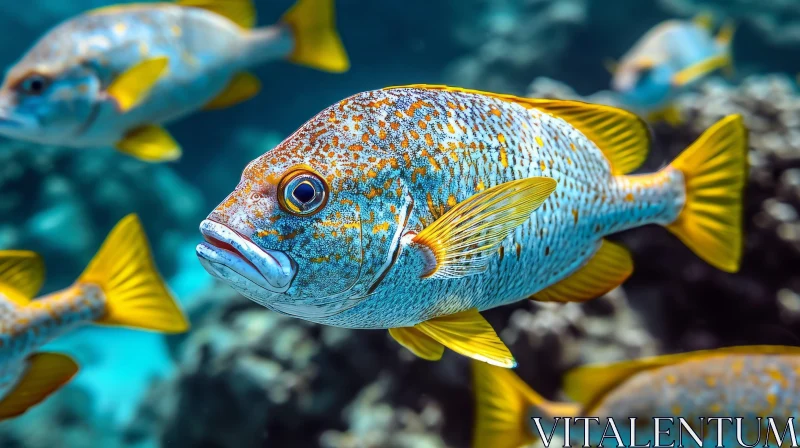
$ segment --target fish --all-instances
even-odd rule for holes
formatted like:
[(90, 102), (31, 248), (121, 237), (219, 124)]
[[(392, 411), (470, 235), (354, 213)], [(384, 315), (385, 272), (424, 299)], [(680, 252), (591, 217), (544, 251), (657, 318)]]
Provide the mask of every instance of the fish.
[(554, 302), (579, 302), (598, 297), (623, 283), (633, 272), (633, 258), (626, 248), (605, 236), (647, 224), (662, 224), (706, 261), (728, 273), (738, 271), (742, 253), (742, 196), (747, 174), (748, 133), (739, 114), (722, 118), (667, 167), (655, 173), (628, 175), (645, 161), (650, 144), (650, 131), (639, 117), (625, 110), (582, 102), (524, 98), (443, 86), (412, 85), (358, 93), (323, 110), (274, 148), (247, 164), (237, 186), (199, 225), (204, 240), (196, 248), (198, 259), (209, 273), (266, 308), (315, 323), (348, 328), (387, 329), (394, 339), (423, 359), (439, 360), (445, 347), (469, 357), (511, 368), (517, 362), (480, 312), (526, 299)]
[(43, 259), (35, 252), (20, 250), (0, 250), (0, 421), (22, 414), (67, 384), (79, 370), (77, 363), (68, 355), (40, 350), (45, 344), (86, 324), (117, 326), (167, 333), (182, 333), (190, 328), (189, 322), (178, 304), (172, 296), (157, 270), (149, 250), (148, 242), (138, 217), (132, 214), (124, 218), (116, 225), (86, 269), (72, 286), (34, 299), (45, 279)]
[(273, 26), (252, 29), (257, 21), (252, 0), (180, 0), (176, 3), (136, 3), (106, 7), (84, 13), (57, 26), (42, 37), (8, 72), (0, 89), (0, 135), (25, 141), (78, 148), (113, 148), (148, 162), (174, 161), (181, 157), (182, 149), (163, 125), (200, 110), (216, 110), (232, 106), (254, 97), (261, 90), (261, 81), (247, 70), (264, 62), (280, 59), (330, 72), (343, 72), (349, 69), (349, 60), (335, 26), (334, 0), (300, 0)]
[(717, 35), (713, 35), (713, 19), (708, 15), (701, 15), (692, 20), (668, 20), (652, 28), (617, 62), (610, 62), (606, 64), (612, 75), (611, 86), (625, 106), (645, 115), (651, 120), (663, 120), (675, 124), (682, 122), (680, 114), (672, 103), (676, 95), (694, 83), (719, 69), (727, 69), (730, 75), (733, 70), (731, 48), (735, 27), (732, 22), (725, 24)]
[[(582, 366), (566, 373), (563, 387), (565, 393), (573, 402), (548, 401), (534, 390), (512, 371), (473, 361), (472, 366), (476, 418), (473, 430), (473, 447), (514, 448), (531, 444), (541, 437), (532, 417), (539, 417), (544, 436), (549, 437), (554, 418), (597, 417), (600, 421), (589, 428), (589, 441), (598, 442), (609, 419), (613, 419), (625, 444), (630, 445), (632, 437), (628, 432), (629, 418), (636, 418), (637, 443), (642, 444), (639, 433), (647, 440), (654, 440), (654, 417), (669, 418), (683, 417), (697, 435), (710, 444), (717, 441), (717, 424), (713, 422), (701, 428), (699, 417), (743, 417), (743, 440), (752, 443), (764, 429), (757, 427), (755, 417), (773, 417), (781, 430), (788, 417), (798, 418), (798, 397), (800, 393), (800, 348), (780, 346), (741, 346), (652, 357), (614, 363)], [(722, 433), (725, 446), (735, 446), (735, 431), (730, 424), (724, 424)], [(584, 440), (585, 430), (581, 424), (571, 427), (570, 433), (573, 443)], [(616, 446), (610, 432), (605, 444)], [(673, 426), (673, 438), (678, 426), (677, 421)], [(561, 435), (564, 429), (558, 428), (555, 433)], [(689, 440), (690, 435), (685, 431), (684, 440)]]

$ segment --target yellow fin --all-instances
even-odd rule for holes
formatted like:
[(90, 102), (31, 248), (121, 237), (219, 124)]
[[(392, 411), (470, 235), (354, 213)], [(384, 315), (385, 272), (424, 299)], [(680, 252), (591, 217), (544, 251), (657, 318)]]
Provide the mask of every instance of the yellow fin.
[(182, 151), (179, 145), (165, 129), (159, 126), (153, 125), (146, 125), (128, 132), (124, 138), (116, 144), (116, 148), (120, 151), (147, 162), (156, 162), (173, 161), (178, 159), (182, 156)]
[(334, 5), (334, 0), (298, 0), (293, 7), (288, 10), (280, 21), (290, 26), (293, 34), (294, 42), (294, 48), (288, 59), (292, 62), (321, 70), (338, 73), (349, 71), (350, 64), (346, 51), (336, 28)]
[(428, 249), (432, 255), (428, 268), (422, 277), (447, 278), (455, 278), (483, 272), (491, 259), (497, 252), (498, 245), (517, 227), (529, 219), (532, 212), (541, 205), (555, 189), (557, 183), (554, 179), (545, 177), (534, 177), (507, 182), (476, 194), (456, 205), (414, 237), (413, 242), (421, 245)]
[(252, 0), (178, 0), (177, 4), (181, 6), (201, 8), (215, 13), (227, 18), (238, 25), (244, 28), (252, 28), (256, 25), (257, 19), (256, 9)]
[(691, 83), (707, 75), (715, 70), (723, 68), (730, 65), (730, 57), (726, 54), (713, 56), (692, 65), (680, 71), (673, 76), (671, 81), (674, 86), (681, 87)]
[(580, 412), (580, 406), (575, 404), (550, 402), (537, 393), (512, 371), (480, 362), (472, 361), (473, 382), (476, 404), (476, 414), (472, 447), (477, 448), (516, 447), (526, 446), (535, 442), (535, 436), (530, 429), (530, 420), (532, 408), (537, 412), (544, 413), (534, 416), (544, 416), (549, 418), (578, 416)]
[(603, 397), (632, 376), (643, 371), (695, 360), (707, 359), (716, 356), (739, 355), (793, 355), (800, 356), (800, 348), (780, 346), (739, 346), (651, 357), (614, 363), (589, 365), (576, 368), (566, 374), (564, 382), (564, 391), (572, 399), (582, 404), (587, 411)]
[(0, 251), (0, 293), (17, 305), (24, 306), (33, 298), (40, 289), (44, 281), (44, 263), (38, 254), (28, 251)]
[(696, 15), (692, 20), (696, 25), (710, 32), (714, 27), (714, 16), (710, 13), (707, 12)]
[(245, 101), (257, 95), (261, 89), (261, 83), (256, 76), (250, 73), (244, 72), (236, 74), (222, 93), (221, 93), (203, 108), (207, 110), (213, 110), (227, 108)]
[(607, 71), (612, 75), (616, 73), (619, 67), (619, 63), (615, 60), (610, 58), (608, 58), (604, 60), (604, 66)]
[(414, 327), (437, 342), (458, 353), (468, 357), (502, 367), (511, 368), (516, 367), (516, 362), (508, 349), (491, 326), (480, 314), (476, 308), (447, 316), (438, 317), (418, 324)]
[(623, 283), (633, 273), (633, 261), (628, 250), (622, 246), (603, 239), (599, 248), (585, 265), (568, 277), (535, 294), (534, 298), (539, 301), (560, 302), (581, 302), (601, 296)]
[(64, 385), (76, 374), (79, 369), (77, 365), (69, 356), (55, 353), (37, 353), (30, 356), (25, 362), (27, 367), (22, 376), (11, 392), (6, 395), (0, 402), (0, 421), (23, 414), (31, 407), (41, 402)]
[(732, 21), (727, 21), (722, 27), (716, 38), (716, 42), (724, 48), (724, 55), (727, 59), (727, 61), (722, 68), (724, 75), (729, 78), (733, 78), (735, 75), (735, 69), (733, 64), (732, 49), (732, 42), (736, 29), (736, 24)]
[(145, 99), (159, 80), (165, 73), (168, 68), (169, 61), (168, 57), (163, 56), (149, 59), (140, 62), (123, 73), (116, 78), (107, 89), (107, 94), (115, 100), (120, 111), (124, 113), (138, 105), (141, 101)]
[(428, 336), (417, 329), (412, 327), (389, 328), (390, 335), (400, 344), (409, 350), (417, 356), (425, 360), (434, 361), (441, 359), (444, 349), (443, 345), (435, 341)]
[(417, 88), (470, 93), (489, 96), (518, 104), (529, 109), (538, 109), (563, 119), (580, 131), (602, 151), (610, 163), (613, 175), (625, 174), (635, 170), (645, 161), (649, 150), (651, 138), (649, 130), (644, 121), (633, 113), (618, 108), (575, 101), (525, 98), (508, 95), (444, 86), (418, 84), (414, 85), (390, 87), (386, 89), (409, 88)]
[(648, 120), (652, 122), (663, 121), (675, 127), (683, 124), (684, 120), (681, 112), (675, 104), (671, 104), (662, 109), (648, 114)]
[(107, 309), (105, 315), (97, 321), (98, 324), (115, 325), (171, 333), (179, 333), (188, 330), (189, 324), (183, 313), (171, 295), (155, 267), (141, 223), (136, 215), (128, 215), (119, 222), (109, 235), (99, 251), (79, 279), (79, 283), (95, 284), (101, 287), (105, 296)]
[(742, 254), (743, 238), (743, 194), (748, 172), (748, 133), (740, 115), (731, 115), (722, 119), (709, 129), (694, 143), (674, 160), (670, 167), (681, 171), (684, 175), (686, 192), (685, 204), (676, 221), (666, 226), (703, 260), (726, 272), (738, 272)]

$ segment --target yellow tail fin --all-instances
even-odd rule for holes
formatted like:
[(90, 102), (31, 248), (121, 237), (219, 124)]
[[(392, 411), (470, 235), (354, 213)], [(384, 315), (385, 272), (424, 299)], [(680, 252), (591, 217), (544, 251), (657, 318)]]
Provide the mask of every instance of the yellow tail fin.
[(740, 115), (730, 115), (714, 125), (676, 159), (670, 166), (681, 171), (685, 179), (686, 197), (684, 207), (677, 219), (667, 227), (701, 258), (725, 272), (735, 272), (739, 269), (743, 243), (742, 220), (743, 207), (742, 203), (748, 168), (747, 162), (748, 134)]
[(189, 329), (188, 321), (168, 290), (154, 264), (142, 226), (137, 216), (132, 214), (122, 219), (111, 232), (95, 257), (78, 280), (78, 283), (91, 283), (101, 287), (105, 295), (107, 303), (107, 310), (105, 315), (96, 322), (99, 324), (123, 326), (169, 333), (180, 333)]
[(284, 15), (281, 20), (292, 28), (294, 40), (294, 48), (288, 59), (292, 62), (321, 70), (339, 73), (347, 71), (350, 65), (348, 57), (336, 28), (334, 9), (334, 0), (298, 0), (296, 4), (288, 11)]
[[(535, 441), (531, 416), (540, 416), (548, 418), (577, 416), (580, 411), (580, 406), (575, 404), (550, 402), (538, 394), (511, 370), (472, 360), (473, 384), (476, 401), (476, 413), (473, 443), (473, 448), (516, 447), (528, 445)], [(530, 413), (535, 408), (535, 414)]]

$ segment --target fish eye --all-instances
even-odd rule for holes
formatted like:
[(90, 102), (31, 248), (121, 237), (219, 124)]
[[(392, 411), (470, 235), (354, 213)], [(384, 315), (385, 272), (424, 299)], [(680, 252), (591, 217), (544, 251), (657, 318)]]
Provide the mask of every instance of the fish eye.
[(297, 216), (307, 216), (312, 215), (322, 209), (327, 202), (328, 188), (324, 180), (316, 174), (305, 170), (299, 170), (287, 174), (281, 181), (279, 187), (279, 203), (284, 210)]
[(38, 74), (31, 74), (20, 83), (19, 87), (21, 91), (27, 94), (35, 95), (39, 95), (43, 93), (49, 83), (48, 79), (42, 75)]

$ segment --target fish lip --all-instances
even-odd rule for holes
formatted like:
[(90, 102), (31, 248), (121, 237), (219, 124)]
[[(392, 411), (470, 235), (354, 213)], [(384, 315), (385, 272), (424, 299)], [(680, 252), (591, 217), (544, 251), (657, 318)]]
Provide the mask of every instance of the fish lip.
[(202, 265), (211, 275), (226, 280), (230, 275), (228, 271), (232, 271), (236, 273), (262, 288), (273, 293), (284, 293), (289, 289), (298, 269), (297, 265), (291, 257), (282, 251), (262, 249), (249, 239), (225, 225), (212, 220), (206, 219), (200, 223), (200, 231), (206, 240), (197, 246), (196, 253)]

